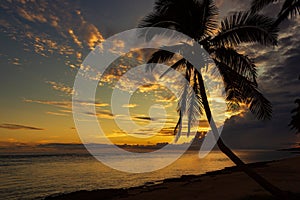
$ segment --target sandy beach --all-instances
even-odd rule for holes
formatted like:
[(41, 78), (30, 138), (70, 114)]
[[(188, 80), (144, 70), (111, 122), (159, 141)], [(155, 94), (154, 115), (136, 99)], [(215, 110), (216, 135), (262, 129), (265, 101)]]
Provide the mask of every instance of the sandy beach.
[[(128, 189), (113, 189), (89, 191), (80, 191), (68, 194), (49, 197), (45, 199), (70, 199), (74, 200), (85, 199), (112, 199), (133, 200), (137, 200), (141, 199), (145, 200), (162, 199), (170, 200), (201, 199), (205, 200), (208, 199), (237, 200), (256, 199), (273, 199), (273, 197), (255, 182), (235, 167), (225, 168), (225, 169), (196, 176), (182, 176), (181, 178), (167, 179), (153, 183), (148, 183), (142, 186)], [(298, 194), (300, 193), (300, 156), (278, 161), (255, 163), (249, 165), (256, 171), (267, 179), (272, 183), (283, 190)]]

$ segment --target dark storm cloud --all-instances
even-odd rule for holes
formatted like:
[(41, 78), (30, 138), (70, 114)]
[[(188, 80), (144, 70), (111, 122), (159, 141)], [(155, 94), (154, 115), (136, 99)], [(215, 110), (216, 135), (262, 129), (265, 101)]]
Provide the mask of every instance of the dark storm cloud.
[(271, 121), (262, 122), (260, 121), (254, 120), (250, 113), (244, 118), (234, 117), (234, 119), (230, 119), (226, 124), (222, 134), (222, 137), (227, 145), (232, 148), (239, 149), (277, 149), (284, 148), (291, 144), (295, 144), (298, 136), (294, 134), (288, 129), (286, 121), (278, 118), (274, 119)]

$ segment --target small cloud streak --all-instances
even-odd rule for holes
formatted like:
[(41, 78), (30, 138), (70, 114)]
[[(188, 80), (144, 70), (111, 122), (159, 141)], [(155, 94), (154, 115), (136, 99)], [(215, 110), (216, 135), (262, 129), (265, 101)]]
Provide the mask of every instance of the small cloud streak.
[(150, 121), (155, 120), (150, 117), (138, 116), (137, 116), (134, 118), (138, 120)]
[(121, 107), (126, 108), (134, 108), (138, 106), (137, 104), (125, 104)]
[[(56, 107), (68, 109), (72, 109), (72, 101), (55, 101), (39, 100), (35, 100), (25, 99), (24, 102), (29, 103), (35, 103), (45, 105), (55, 106)], [(88, 102), (80, 101), (82, 102), (77, 102), (82, 106), (86, 106), (95, 105), (95, 107), (105, 107), (109, 106), (109, 105), (105, 103), (93, 102)], [(64, 112), (66, 112), (65, 110)]]
[[(115, 116), (109, 111), (107, 110), (100, 110), (102, 111), (97, 111), (96, 116), (100, 119), (104, 119), (108, 120), (107, 119), (111, 120), (114, 119)], [(90, 116), (94, 116), (94, 114), (89, 112), (86, 112), (88, 113), (84, 113)]]
[(75, 43), (81, 48), (83, 48), (81, 40), (80, 42), (78, 38), (74, 33), (75, 32), (71, 29), (69, 29), (69, 33), (72, 38), (73, 38), (74, 42)]
[(41, 131), (46, 129), (36, 127), (21, 125), (17, 124), (13, 124), (5, 123), (6, 124), (2, 124), (1, 123), (0, 128), (11, 130), (30, 130)]
[(55, 82), (53, 81), (47, 81), (46, 83), (50, 84), (52, 88), (52, 89), (65, 93), (67, 95), (73, 95), (74, 93), (74, 92), (73, 88), (63, 85), (65, 84)]
[[(57, 108), (60, 108), (60, 110), (56, 111), (48, 111), (45, 113), (49, 115), (60, 116), (69, 116), (72, 111), (72, 101), (54, 101), (40, 100), (36, 100), (24, 99), (23, 101), (26, 103), (34, 103), (43, 105), (50, 106)], [(113, 119), (113, 116), (107, 111), (103, 110), (104, 107), (108, 107), (110, 105), (105, 103), (94, 102), (90, 101), (90, 102), (79, 101), (77, 102), (81, 105), (79, 106), (94, 106), (100, 111), (97, 111), (97, 117), (102, 118), (109, 119)], [(89, 114), (91, 113), (87, 113), (85, 114)]]
[(68, 114), (56, 112), (52, 112), (48, 111), (50, 112), (46, 112), (46, 114), (58, 116), (68, 116)]

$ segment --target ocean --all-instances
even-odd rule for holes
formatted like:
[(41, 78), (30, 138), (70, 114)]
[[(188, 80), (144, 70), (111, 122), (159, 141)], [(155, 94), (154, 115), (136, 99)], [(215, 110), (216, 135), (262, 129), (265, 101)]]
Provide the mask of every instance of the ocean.
[[(33, 154), (25, 155), (0, 155), (0, 199), (10, 200), (21, 199), (42, 199), (47, 196), (55, 194), (67, 193), (82, 190), (89, 190), (111, 188), (126, 188), (141, 185), (147, 183), (165, 179), (179, 177), (183, 175), (197, 175), (212, 171), (219, 170), (234, 164), (219, 151), (213, 151), (203, 159), (199, 159), (197, 151), (189, 151), (174, 163), (166, 168), (150, 173), (132, 174), (118, 171), (110, 168), (104, 165), (88, 154), (51, 154), (45, 155), (41, 154), (37, 155)], [(235, 151), (246, 163), (254, 162), (275, 160), (294, 156), (288, 152), (264, 150), (253, 150), (249, 151)], [(126, 163), (126, 158), (118, 158)], [(163, 157), (169, 155), (161, 155)]]

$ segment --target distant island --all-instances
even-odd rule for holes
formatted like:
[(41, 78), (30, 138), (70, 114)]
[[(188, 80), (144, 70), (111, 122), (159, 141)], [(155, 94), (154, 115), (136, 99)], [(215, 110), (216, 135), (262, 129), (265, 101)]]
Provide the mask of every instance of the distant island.
[(134, 152), (142, 152), (140, 153), (146, 152), (150, 152), (158, 150), (166, 146), (167, 145), (175, 145), (179, 147), (189, 145), (188, 151), (194, 150), (196, 151), (200, 150), (200, 148), (203, 142), (204, 138), (203, 136), (207, 133), (204, 132), (197, 132), (192, 141), (191, 144), (187, 143), (179, 144), (169, 144), (168, 142), (153, 144), (155, 145), (139, 145), (141, 144), (131, 145), (126, 144), (116, 145), (119, 147), (127, 151)]

